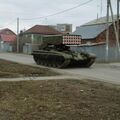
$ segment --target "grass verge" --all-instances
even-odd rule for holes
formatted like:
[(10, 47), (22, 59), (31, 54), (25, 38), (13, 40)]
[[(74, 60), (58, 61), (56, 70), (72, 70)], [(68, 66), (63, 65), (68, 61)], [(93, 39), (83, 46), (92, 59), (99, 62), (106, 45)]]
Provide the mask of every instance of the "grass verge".
[(0, 82), (0, 120), (54, 120), (120, 120), (120, 88), (113, 85), (112, 84), (106, 85), (103, 83), (94, 81), (82, 80), (84, 81), (74, 80), (52, 80), (48, 81), (47, 80), (43, 81), (33, 81), (11, 82)]
[(0, 59), (0, 78), (8, 78), (12, 77), (10, 78), (17, 77), (32, 77), (47, 76), (52, 76), (57, 75), (59, 74), (55, 72), (51, 70), (50, 70), (47, 68), (34, 67), (26, 65), (20, 64), (13, 62)]

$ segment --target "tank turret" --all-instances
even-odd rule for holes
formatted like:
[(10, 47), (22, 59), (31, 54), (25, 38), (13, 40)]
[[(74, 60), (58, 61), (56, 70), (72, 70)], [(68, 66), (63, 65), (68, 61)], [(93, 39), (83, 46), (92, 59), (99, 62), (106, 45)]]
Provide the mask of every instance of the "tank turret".
[[(32, 52), (33, 57), (35, 61), (38, 65), (43, 65), (53, 67), (61, 68), (65, 68), (70, 66), (83, 67), (89, 67), (95, 62), (96, 56), (93, 54), (89, 53), (79, 52), (71, 51), (69, 46), (67, 46), (63, 43), (67, 42), (71, 42), (72, 43), (71, 39), (67, 40), (69, 39), (63, 39), (67, 37), (62, 35), (57, 35), (51, 36), (53, 35), (49, 35), (47, 36), (43, 36), (42, 38), (39, 42), (39, 50), (36, 50)], [(76, 43), (80, 43), (81, 41), (81, 37), (78, 36), (78, 40), (76, 37)]]

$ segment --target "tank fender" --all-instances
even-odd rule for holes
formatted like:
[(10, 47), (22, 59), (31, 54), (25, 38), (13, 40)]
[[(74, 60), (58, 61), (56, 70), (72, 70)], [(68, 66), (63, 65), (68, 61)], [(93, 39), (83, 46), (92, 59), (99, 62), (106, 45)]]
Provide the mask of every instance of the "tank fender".
[(73, 58), (72, 55), (68, 54), (63, 54), (61, 55), (65, 57), (64, 58), (68, 59), (72, 59)]
[(81, 55), (88, 58), (96, 58), (96, 55), (92, 53), (89, 53), (81, 52)]
[(76, 60), (82, 60), (83, 58), (80, 53), (75, 53), (73, 57), (75, 61)]

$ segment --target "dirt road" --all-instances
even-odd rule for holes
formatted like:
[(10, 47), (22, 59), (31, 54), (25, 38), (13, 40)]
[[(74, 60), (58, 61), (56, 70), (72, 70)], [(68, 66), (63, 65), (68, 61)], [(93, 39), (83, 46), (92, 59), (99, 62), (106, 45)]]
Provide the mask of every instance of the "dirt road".
[[(117, 84), (120, 84), (120, 63), (112, 63), (110, 64), (95, 64), (90, 68), (77, 68), (61, 69), (56, 69), (52, 68), (53, 70), (63, 73), (64, 75), (68, 75), (76, 78), (77, 76), (77, 78), (82, 77), (84, 78), (97, 80), (109, 82)], [(36, 67), (36, 65), (31, 55), (18, 54), (8, 53), (0, 53), (0, 58), (13, 61), (21, 63), (31, 65), (35, 65)]]

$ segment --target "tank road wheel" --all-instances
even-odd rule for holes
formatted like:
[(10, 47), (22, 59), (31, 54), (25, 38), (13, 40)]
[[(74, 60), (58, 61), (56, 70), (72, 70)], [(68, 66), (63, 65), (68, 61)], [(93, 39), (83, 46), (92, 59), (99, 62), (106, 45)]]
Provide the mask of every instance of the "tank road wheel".
[(40, 63), (39, 58), (37, 56), (33, 56), (34, 59), (37, 65), (41, 64)]
[(56, 63), (55, 66), (56, 68), (60, 68), (60, 64), (58, 63)]
[(60, 68), (60, 67), (62, 63), (62, 61), (56, 59), (56, 61), (54, 63), (54, 67), (59, 68)]
[(55, 67), (55, 61), (54, 60), (50, 60), (49, 63), (50, 68), (51, 67)]
[(39, 62), (42, 64), (40, 65), (43, 65), (43, 61)]
[(41, 62), (41, 65), (45, 66), (43, 65), (45, 65), (45, 61), (43, 59)]
[(34, 55), (33, 54), (33, 58), (35, 62), (37, 61), (37, 57)]
[(48, 63), (48, 67), (51, 67), (51, 63), (49, 61)]
[(47, 59), (46, 62), (46, 66), (51, 67), (52, 67), (52, 60), (51, 59)]
[(46, 61), (45, 66), (48, 66), (48, 61)]
[(48, 59), (46, 62), (48, 67), (51, 67), (52, 65), (51, 60)]
[(48, 64), (46, 60), (44, 63), (45, 66), (48, 66)]
[(40, 60), (38, 58), (36, 63), (39, 65), (40, 65)]
[(55, 61), (52, 65), (52, 67), (57, 68), (61, 67), (60, 66), (59, 62), (58, 64), (57, 61)]
[(49, 54), (46, 58), (46, 66), (51, 67), (53, 67), (54, 61), (53, 57), (54, 59), (54, 57), (50, 55)]
[(61, 61), (62, 63), (61, 59), (56, 56), (55, 56), (53, 60), (52, 61), (52, 67), (56, 68), (60, 68), (61, 63), (62, 65)]
[(90, 67), (95, 61), (95, 59), (93, 59), (89, 60), (89, 61), (86, 65), (86, 67)]

